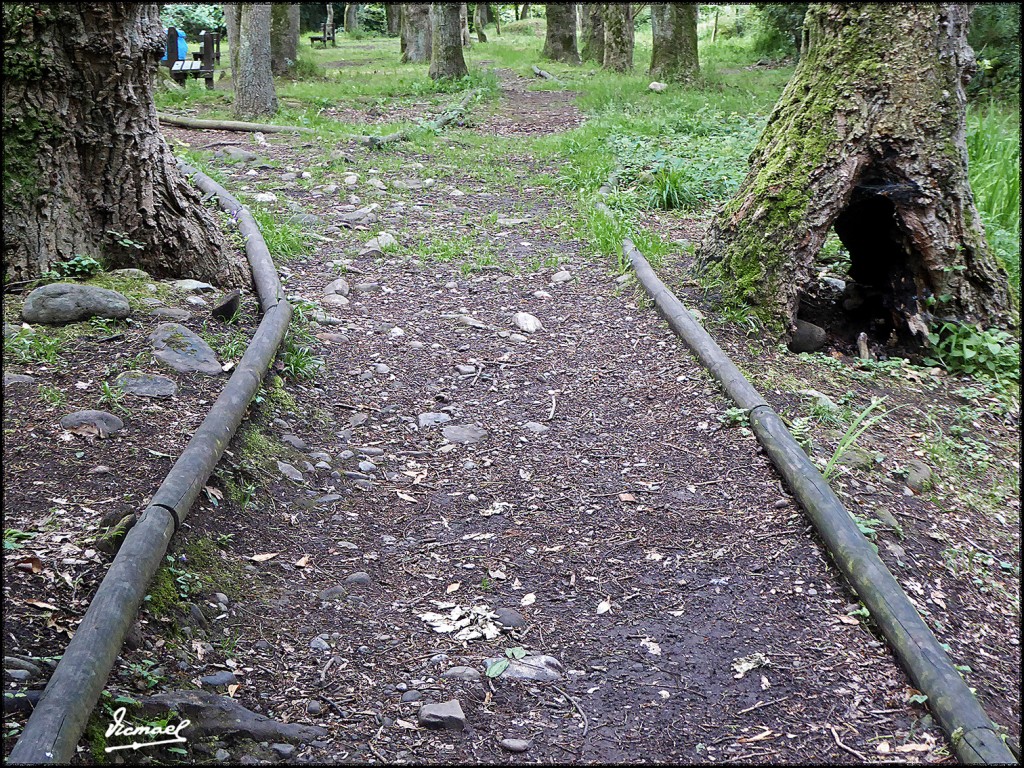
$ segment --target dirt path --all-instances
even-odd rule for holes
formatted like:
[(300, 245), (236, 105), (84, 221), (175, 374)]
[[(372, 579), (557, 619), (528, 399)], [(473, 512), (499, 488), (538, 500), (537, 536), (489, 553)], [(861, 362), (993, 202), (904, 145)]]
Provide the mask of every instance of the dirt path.
[[(527, 740), (529, 762), (851, 761), (893, 741), (932, 746), (943, 737), (907, 699), (908, 682), (883, 643), (847, 613), (857, 606), (751, 436), (720, 421), (729, 405), (638, 294), (556, 224), (567, 203), (548, 189), (498, 187), (455, 176), (423, 189), (396, 189), (391, 182), (428, 179), (436, 159), (404, 149), (404, 172), (379, 176), (389, 188), (377, 194), (365, 185), (376, 156), (352, 147), (347, 170), (360, 174), (356, 192), (379, 203), (379, 222), (365, 231), (346, 231), (309, 258), (287, 263), (289, 293), (317, 301), (340, 273), (329, 264), (347, 258), (348, 304), (329, 311), (342, 322), (317, 337), (327, 366), (312, 386), (296, 388), (297, 407), (274, 427), (310, 461), (300, 484), (281, 478), (268, 489), (256, 513), (191, 519), (191, 535), (232, 535), (226, 559), (276, 552), (275, 558), (249, 565), (252, 595), (233, 604), (215, 630), (237, 638), (233, 656), (242, 703), (278, 718), (324, 725), (331, 736), (301, 751), (301, 759), (453, 762), (510, 760), (504, 738)], [(574, 123), (579, 117), (561, 94), (536, 94), (515, 87), (505, 105), (480, 121), (477, 131), (514, 136)], [(464, 234), (467, 250), (496, 243), (504, 266), (470, 271), (414, 252), (432, 230)], [(421, 615), (450, 615), (454, 606), (495, 610), (516, 628), (460, 642)], [(517, 648), (553, 657), (554, 680), (538, 682), (482, 677), (485, 660)], [(466, 732), (415, 728), (420, 704), (459, 700)], [(285, 184), (278, 191), (326, 220), (338, 216), (337, 200)], [(397, 254), (357, 256), (364, 242), (383, 229), (399, 240)], [(268, 153), (299, 169), (302, 155), (272, 137)], [(214, 670), (223, 660), (214, 653), (181, 673), (183, 680)], [(543, 328), (526, 334), (512, 320), (521, 311), (537, 317)], [(537, 166), (534, 159), (510, 153), (502, 163)], [(246, 181), (244, 168), (234, 167), (229, 185)], [(261, 169), (257, 178), (279, 178), (281, 169)]]

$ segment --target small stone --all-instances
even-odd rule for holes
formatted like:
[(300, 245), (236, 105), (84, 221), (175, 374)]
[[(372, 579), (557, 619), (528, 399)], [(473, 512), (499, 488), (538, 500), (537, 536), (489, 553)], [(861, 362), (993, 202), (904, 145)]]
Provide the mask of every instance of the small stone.
[(187, 293), (203, 293), (214, 292), (215, 288), (209, 283), (192, 279), (184, 279), (180, 280), (171, 281), (171, 286), (179, 291)]
[(500, 747), (510, 752), (517, 753), (521, 753), (527, 751), (532, 744), (532, 740), (509, 738), (507, 738), (500, 741)]
[(563, 270), (556, 273), (552, 276), (552, 283), (558, 284), (568, 282), (572, 280), (572, 276), (570, 272)]
[(874, 469), (876, 465), (875, 457), (871, 452), (853, 445), (847, 449), (838, 459), (838, 463), (856, 469), (867, 471)]
[(324, 295), (329, 295), (336, 294), (342, 296), (346, 296), (349, 294), (350, 290), (349, 284), (345, 278), (337, 278), (326, 286), (324, 290)]
[(200, 296), (196, 296), (188, 296), (185, 298), (185, 302), (193, 306), (200, 307), (205, 307), (209, 304), (205, 299)]
[(385, 375), (390, 373), (391, 371), (390, 367), (382, 363), (374, 365), (374, 369), (376, 373)]
[(111, 270), (110, 274), (130, 279), (137, 279), (142, 280), (151, 279), (149, 273), (144, 270), (136, 268), (123, 268), (119, 269)]
[(241, 293), (238, 289), (234, 289), (222, 295), (210, 311), (213, 317), (226, 322), (230, 321), (234, 318), (240, 307), (241, 297)]
[(475, 366), (471, 365), (459, 364), (455, 366), (458, 373), (465, 375), (470, 375), (476, 373), (477, 370)]
[(475, 668), (467, 666), (454, 666), (442, 673), (441, 677), (448, 679), (456, 679), (468, 681), (478, 681), (482, 678), (480, 672)]
[(264, 203), (268, 203), (277, 201), (277, 196), (275, 194), (268, 192), (260, 192), (253, 195), (253, 200), (257, 202)]
[(474, 425), (452, 425), (443, 428), (442, 433), (446, 439), (453, 443), (462, 444), (478, 443), (488, 437), (488, 431)]
[(522, 615), (517, 610), (509, 608), (499, 608), (495, 609), (495, 622), (506, 628), (521, 628), (526, 626), (526, 621)]
[(495, 224), (500, 227), (509, 227), (527, 223), (529, 219), (521, 218), (508, 218), (499, 216)]
[(521, 334), (511, 333), (508, 338), (512, 341), (521, 342), (525, 342), (529, 339)]
[(299, 451), (304, 451), (307, 449), (307, 445), (304, 440), (293, 434), (284, 434), (281, 438), (282, 442), (286, 443)]
[(409, 703), (419, 701), (422, 699), (422, 695), (419, 691), (415, 690), (410, 690), (403, 693), (400, 700), (404, 703)]
[(285, 173), (281, 175), (282, 181), (291, 181), (297, 179), (298, 175), (296, 173), (288, 172), (290, 173)]
[(124, 427), (123, 421), (118, 417), (105, 411), (93, 410), (82, 410), (65, 416), (60, 420), (60, 424), (63, 429), (72, 430), (87, 426), (94, 427), (101, 438), (116, 434)]
[(171, 320), (178, 322), (185, 322), (191, 318), (192, 313), (184, 309), (172, 307), (161, 307), (149, 312), (150, 316)]
[(523, 424), (524, 428), (536, 434), (542, 434), (549, 431), (549, 427), (546, 426), (537, 422), (530, 421)]
[(154, 349), (154, 357), (162, 363), (179, 372), (196, 372), (212, 375), (220, 374), (222, 370), (215, 354), (206, 342), (188, 328), (176, 323), (161, 323), (148, 338)]
[(307, 714), (315, 716), (321, 714), (323, 710), (322, 704), (317, 699), (312, 699), (307, 702), (306, 709)]
[(466, 728), (467, 721), (460, 704), (456, 698), (448, 701), (435, 704), (423, 704), (420, 708), (418, 714), (419, 724), (427, 728), (438, 729), (462, 730)]
[(932, 472), (928, 466), (919, 460), (912, 460), (907, 463), (908, 470), (908, 474), (905, 482), (908, 488), (916, 493), (920, 493), (928, 488), (931, 484)]
[(397, 245), (397, 239), (390, 232), (383, 232), (378, 235), (367, 242), (359, 253), (359, 257), (378, 256), (382, 255), (384, 251)]
[(295, 745), (284, 743), (273, 743), (270, 748), (281, 757), (286, 758), (290, 757), (295, 753), (296, 749)]
[(369, 414), (360, 412), (361, 413), (355, 413), (350, 417), (349, 422), (350, 426), (355, 427), (361, 426), (367, 423), (369, 419)]
[(370, 461), (365, 460), (359, 462), (358, 467), (361, 472), (370, 473), (375, 473), (378, 468), (374, 463)]
[(365, 572), (354, 572), (346, 577), (344, 581), (346, 584), (368, 586), (372, 584), (372, 580), (369, 574)]
[(327, 641), (320, 637), (315, 637), (309, 642), (309, 647), (314, 650), (326, 651), (330, 650), (330, 646)]
[(529, 333), (533, 333), (544, 328), (539, 319), (531, 314), (524, 312), (517, 312), (512, 319), (513, 323), (524, 332)]
[(237, 683), (237, 677), (231, 672), (227, 671), (224, 671), (201, 677), (200, 681), (204, 686), (215, 687), (222, 687), (232, 685)]
[(170, 398), (177, 394), (178, 387), (175, 381), (165, 376), (150, 374), (139, 371), (127, 371), (120, 374), (114, 381), (114, 385), (126, 392), (137, 396), (153, 398)]
[(231, 758), (231, 754), (227, 750), (222, 748), (218, 748), (214, 755), (214, 759), (219, 762), (225, 762)]
[(358, 449), (358, 450), (361, 455), (369, 457), (370, 456), (381, 456), (385, 453), (383, 449), (375, 447), (365, 446)]
[(827, 396), (820, 392), (814, 389), (801, 389), (796, 392), (810, 398), (814, 401), (815, 406), (832, 412), (836, 412), (840, 410), (838, 405)]
[(304, 478), (302, 474), (297, 468), (290, 464), (282, 461), (277, 461), (277, 467), (280, 473), (292, 481), (300, 483), (304, 481)]
[(415, 349), (421, 349), (425, 346), (423, 342), (417, 340), (413, 340), (409, 342), (410, 348)]
[(342, 598), (347, 595), (347, 591), (344, 586), (337, 585), (339, 586), (330, 587), (320, 591), (318, 595), (320, 600), (325, 602)]
[(5, 678), (16, 682), (27, 682), (32, 676), (29, 671), (21, 669), (10, 669), (4, 668), (4, 674)]
[(664, 91), (668, 88), (667, 84), (662, 82), (654, 81), (649, 84), (648, 88), (655, 92), (660, 93)]
[(22, 309), (22, 317), (26, 322), (59, 325), (82, 321), (94, 317), (114, 319), (123, 319), (129, 316), (130, 308), (126, 297), (115, 291), (98, 287), (69, 283), (56, 283), (35, 288), (27, 297)]
[(36, 379), (33, 376), (21, 374), (13, 374), (3, 373), (3, 388), (5, 391), (9, 388), (15, 389), (20, 388), (30, 389), (38, 386)]
[(351, 293), (365, 294), (380, 293), (383, 287), (379, 283), (373, 282), (365, 282), (363, 283), (359, 283), (351, 287)]
[(789, 350), (796, 353), (817, 351), (825, 345), (826, 339), (825, 329), (797, 318), (795, 322), (795, 329), (788, 345)]
[(418, 414), (418, 426), (421, 428), (432, 426), (450, 421), (451, 417), (447, 413), (433, 412)]
[(253, 152), (237, 146), (227, 146), (221, 151), (216, 152), (214, 156), (222, 156), (239, 161), (250, 161), (258, 159), (259, 156)]

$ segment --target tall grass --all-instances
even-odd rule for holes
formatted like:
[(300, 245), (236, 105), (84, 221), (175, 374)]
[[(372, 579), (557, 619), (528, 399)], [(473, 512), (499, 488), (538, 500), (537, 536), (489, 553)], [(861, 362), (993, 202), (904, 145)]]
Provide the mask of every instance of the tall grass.
[(969, 158), (969, 178), (990, 246), (1006, 267), (1012, 286), (1020, 294), (1020, 181), (1021, 177), (1020, 156), (1020, 120), (1018, 112), (993, 104), (970, 109), (967, 121), (967, 146)]

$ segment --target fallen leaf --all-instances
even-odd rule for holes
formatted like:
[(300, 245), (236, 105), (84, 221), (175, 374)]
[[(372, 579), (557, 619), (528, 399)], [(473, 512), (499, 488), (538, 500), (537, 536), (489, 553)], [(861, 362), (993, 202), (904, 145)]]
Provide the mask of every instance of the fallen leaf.
[(507, 575), (503, 571), (495, 569), (488, 569), (488, 575), (492, 578), (502, 580), (507, 579)]
[(636, 498), (632, 494), (623, 492), (618, 495), (619, 500), (623, 502), (635, 502)]
[(413, 503), (417, 502), (416, 498), (408, 494), (396, 490), (396, 495), (401, 499)]
[(536, 602), (536, 597), (535, 593), (528, 593), (523, 596), (520, 602), (521, 606), (525, 607), (531, 605)]
[(932, 748), (926, 744), (906, 744), (895, 747), (895, 752), (906, 753), (918, 751), (925, 752), (929, 751)]
[(255, 555), (249, 558), (251, 560), (255, 562), (264, 562), (278, 556), (281, 553), (274, 552), (276, 553), (268, 553)]
[(38, 557), (30, 556), (20, 560), (17, 564), (17, 567), (34, 573), (40, 573), (42, 570), (42, 562)]
[(661, 650), (659, 644), (655, 642), (649, 637), (646, 637), (640, 641), (640, 645), (653, 655), (661, 655)]
[(596, 611), (598, 615), (608, 612), (611, 608), (611, 601), (609, 597), (598, 604)]
[(489, 666), (486, 670), (486, 676), (493, 678), (497, 677), (508, 668), (510, 661), (506, 658), (502, 658)]
[(57, 606), (46, 602), (34, 600), (24, 600), (26, 604), (43, 609), (53, 610), (57, 610)]
[(212, 499), (223, 500), (223, 492), (216, 488), (208, 485), (204, 486), (204, 490), (208, 496)]
[(417, 726), (413, 723), (409, 721), (400, 718), (395, 720), (395, 724), (400, 727), (411, 730), (417, 730)]
[(859, 625), (859, 621), (856, 617), (845, 615), (839, 615), (837, 618), (841, 623), (849, 625)]
[(770, 681), (765, 675), (761, 675), (761, 690), (768, 690), (770, 687)]
[(761, 741), (773, 737), (773, 732), (769, 729), (767, 729), (761, 733), (751, 737), (746, 737), (737, 739), (737, 743), (752, 743)]
[(308, 554), (302, 556), (299, 560), (295, 561), (294, 565), (298, 567), (305, 567), (308, 563), (310, 558)]
[(876, 751), (882, 754), (886, 754), (890, 753), (891, 749), (889, 742), (883, 741), (876, 746)]
[(742, 679), (746, 673), (757, 667), (767, 666), (771, 665), (770, 659), (762, 653), (758, 652), (745, 657), (736, 659), (732, 664), (732, 668), (737, 674), (734, 675), (734, 679)]
[(236, 693), (240, 686), (239, 684), (232, 684), (228, 686), (227, 690), (230, 698), (234, 698), (235, 693)]
[(461, 584), (460, 582), (456, 582), (448, 585), (446, 589), (446, 594), (451, 594), (455, 592), (460, 588)]

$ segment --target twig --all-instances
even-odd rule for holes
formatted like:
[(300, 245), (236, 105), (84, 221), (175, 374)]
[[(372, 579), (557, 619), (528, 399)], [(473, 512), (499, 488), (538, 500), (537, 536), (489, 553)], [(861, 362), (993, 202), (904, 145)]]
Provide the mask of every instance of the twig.
[(758, 702), (754, 705), (738, 712), (735, 714), (740, 715), (745, 714), (760, 708), (783, 702), (791, 698), (788, 696), (780, 699), (768, 701), (769, 702)]
[(572, 696), (557, 685), (552, 684), (551, 687), (559, 692), (569, 701), (573, 704), (575, 708), (580, 714), (583, 720), (584, 726), (583, 737), (586, 737), (589, 730), (589, 721), (579, 702)]
[(368, 405), (356, 405), (338, 402), (332, 404), (334, 405), (347, 410), (358, 411), (367, 410), (379, 412), (381, 410), (376, 407)]
[(845, 751), (859, 758), (864, 762), (868, 762), (864, 754), (846, 745), (841, 741), (835, 728), (830, 725), (829, 728), (833, 735), (835, 741), (838, 746)]
[(555, 412), (556, 406), (556, 396), (552, 394), (552, 402), (551, 407), (547, 421), (550, 421), (553, 417)]
[(163, 123), (187, 128), (246, 132), (293, 132), (311, 134), (316, 132), (312, 129), (304, 127), (254, 123), (235, 121), (205, 120), (167, 114), (157, 112), (158, 120)]

